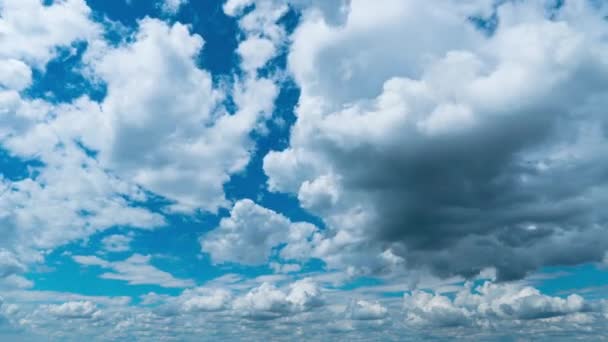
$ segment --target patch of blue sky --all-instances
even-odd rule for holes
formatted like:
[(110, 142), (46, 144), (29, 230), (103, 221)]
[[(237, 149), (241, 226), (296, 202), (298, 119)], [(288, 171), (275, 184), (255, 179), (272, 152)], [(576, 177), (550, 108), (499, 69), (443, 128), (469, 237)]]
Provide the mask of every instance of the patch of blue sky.
[(24, 160), (14, 156), (7, 150), (0, 147), (0, 175), (4, 178), (11, 181), (18, 181), (27, 178), (35, 178), (39, 172), (36, 170), (45, 164), (37, 160)]
[(87, 42), (78, 42), (69, 47), (59, 48), (56, 53), (56, 57), (49, 62), (43, 70), (34, 69), (32, 75), (32, 85), (23, 92), (25, 96), (31, 98), (40, 98), (52, 103), (67, 103), (81, 96), (86, 95), (93, 100), (100, 101), (106, 96), (106, 88), (104, 84), (94, 82), (90, 79), (83, 75), (82, 57), (87, 47)]
[(538, 288), (541, 292), (551, 295), (562, 296), (566, 296), (572, 293), (576, 293), (589, 299), (593, 299), (594, 295), (593, 289), (600, 289), (608, 284), (608, 269), (597, 264), (589, 263), (575, 266), (553, 267), (548, 267), (544, 268), (537, 273), (533, 279), (534, 286)]
[[(151, 292), (170, 295), (177, 295), (181, 292), (180, 288), (163, 287), (158, 285), (134, 285), (122, 280), (107, 279), (101, 278), (101, 275), (113, 271), (97, 266), (84, 266), (77, 263), (72, 259), (71, 255), (86, 255), (92, 251), (91, 247), (74, 244), (70, 244), (57, 249), (45, 258), (46, 264), (45, 270), (34, 269), (24, 276), (34, 284), (31, 290), (66, 292), (92, 296), (127, 296), (135, 299), (144, 294)], [(118, 259), (118, 255), (101, 256), (104, 260), (113, 261), (121, 261), (125, 258)], [(177, 273), (183, 273), (179, 269), (170, 271), (178, 279)], [(151, 264), (156, 266), (160, 258), (153, 258)], [(162, 265), (159, 269), (163, 270)]]

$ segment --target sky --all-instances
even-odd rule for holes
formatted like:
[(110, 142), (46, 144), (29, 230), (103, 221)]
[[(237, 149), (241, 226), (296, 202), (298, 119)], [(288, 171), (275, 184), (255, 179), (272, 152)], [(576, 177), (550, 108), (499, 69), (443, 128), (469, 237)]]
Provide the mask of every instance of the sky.
[(608, 340), (608, 141), (608, 2), (591, 0), (0, 0), (0, 341), (451, 341)]

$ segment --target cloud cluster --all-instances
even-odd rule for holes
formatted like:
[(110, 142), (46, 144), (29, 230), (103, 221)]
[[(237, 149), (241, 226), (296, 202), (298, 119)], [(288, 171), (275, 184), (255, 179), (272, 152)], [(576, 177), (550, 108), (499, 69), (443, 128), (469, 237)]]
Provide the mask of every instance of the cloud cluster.
[[(173, 22), (186, 0), (156, 1), (166, 21), (147, 17), (108, 35), (115, 23), (92, 12), (84, 0), (0, 0), (0, 148), (12, 159), (27, 164), (23, 175), (0, 177), (0, 337), (27, 331), (52, 340), (98, 339), (150, 341), (216, 339), (289, 340), (347, 340), (494, 339), (504, 331), (512, 338), (567, 339), (574, 335), (608, 339), (608, 303), (571, 294), (563, 297), (548, 295), (524, 283), (501, 281), (519, 279), (542, 267), (608, 261), (606, 157), (608, 85), (608, 6), (596, 1), (547, 1), (446, 0), (436, 3), (408, 0), (227, 0), (221, 9), (238, 27), (235, 74), (222, 78), (201, 67), (205, 41), (188, 23)], [(205, 283), (157, 267), (153, 255), (136, 253), (133, 232), (100, 236), (100, 250), (63, 253), (101, 279), (160, 288), (132, 303), (130, 297), (100, 297), (35, 290), (24, 274), (59, 246), (85, 239), (111, 228), (152, 230), (203, 212), (218, 214), (219, 225), (191, 242), (210, 257), (212, 271), (242, 270), (274, 273), (245, 277), (229, 273)], [(286, 72), (294, 79), (300, 93), (287, 149), (268, 152), (263, 161), (268, 191), (287, 194), (305, 210), (321, 219), (324, 227), (291, 218), (248, 199), (230, 199), (223, 189), (233, 176), (246, 170), (257, 149), (257, 137), (266, 135)], [(63, 53), (78, 60), (72, 71), (105, 91), (102, 100), (84, 95), (73, 98), (36, 97), (28, 92), (48, 65)], [(461, 283), (487, 271), (496, 273), (497, 282)], [(430, 273), (438, 286), (426, 289), (421, 278)], [(293, 33), (282, 20), (298, 20)], [(284, 52), (288, 54), (287, 70), (282, 70)]]
[[(491, 340), (506, 331), (510, 338), (520, 337), (565, 340), (575, 332), (579, 336), (606, 336), (606, 307), (588, 302), (575, 295), (565, 298), (543, 295), (536, 289), (523, 284), (487, 283), (475, 287), (468, 284), (459, 287), (455, 293), (446, 294), (415, 291), (403, 297), (383, 297), (381, 301), (351, 297), (364, 295), (325, 289), (312, 279), (304, 279), (280, 285), (264, 282), (257, 284), (226, 279), (209, 282), (208, 286), (184, 290), (179, 296), (148, 294), (141, 305), (128, 305), (124, 302), (97, 297), (70, 298), (57, 293), (55, 298), (66, 302), (38, 305), (25, 302), (14, 305), (15, 297), (0, 308), (0, 313), (6, 316), (9, 323), (42, 335), (46, 334), (55, 339), (70, 339), (76, 336), (91, 336), (93, 340), (101, 330), (104, 337), (120, 339), (130, 336), (143, 340), (174, 339), (193, 341), (201, 336), (223, 339), (233, 339), (245, 336), (254, 339), (292, 340), (305, 338), (326, 340), (341, 337), (355, 340), (376, 339), (393, 341), (402, 340), (438, 339)], [(77, 327), (67, 329), (74, 321), (78, 321)]]
[(606, 33), (604, 5), (590, 1), (555, 3), (548, 1), (503, 2), (490, 7), (488, 1), (444, 1), (441, 6), (414, 1), (387, 0), (373, 3), (353, 0), (342, 25), (331, 25), (316, 11), (307, 11), (292, 37), (288, 66), (301, 90), (296, 123), (291, 132), (289, 149), (269, 153), (263, 162), (270, 190), (297, 195), (303, 207), (322, 217), (330, 230), (316, 251), (333, 268), (353, 267), (369, 273), (383, 272), (389, 267), (382, 257), (388, 252), (410, 268), (429, 269), (442, 276), (458, 274), (470, 277), (489, 267), (497, 268), (499, 279), (517, 279), (545, 265), (567, 265), (600, 261), (608, 247), (605, 231), (606, 217), (601, 209), (606, 203), (606, 165), (602, 152), (606, 145), (604, 109), (607, 99), (603, 84), (608, 80)]
[(89, 301), (79, 301), (77, 302), (66, 302), (62, 304), (58, 305), (50, 305), (46, 307), (49, 313), (50, 314), (59, 318), (66, 319), (90, 319), (99, 312), (96, 306), (93, 302)]
[(530, 328), (563, 324), (562, 329), (579, 329), (583, 330), (593, 322), (604, 319), (605, 311), (600, 304), (587, 302), (580, 296), (573, 294), (565, 298), (548, 296), (540, 293), (538, 289), (520, 284), (505, 283), (499, 284), (487, 282), (476, 287), (468, 283), (452, 296), (416, 290), (404, 296), (403, 306), (405, 314), (405, 324), (414, 329), (436, 328), (448, 330), (458, 328), (484, 329), (491, 330), (508, 331), (516, 327)]
[[(158, 19), (146, 18), (139, 21), (133, 32), (112, 43), (105, 39), (106, 28), (91, 17), (91, 11), (83, 0), (60, 1), (46, 4), (36, 0), (20, 1), (2, 1), (0, 24), (2, 32), (0, 107), (0, 147), (18, 160), (33, 162), (28, 177), (16, 179), (0, 178), (0, 248), (9, 250), (25, 263), (42, 260), (37, 250), (57, 247), (115, 226), (153, 229), (167, 224), (163, 215), (143, 206), (150, 198), (150, 194), (159, 195), (169, 203), (162, 211), (192, 214), (199, 211), (214, 212), (231, 204), (224, 196), (223, 184), (246, 166), (254, 147), (250, 134), (272, 112), (277, 86), (270, 80), (253, 76), (234, 81), (234, 85), (214, 84), (211, 74), (199, 67), (197, 60), (204, 43), (202, 37), (191, 33), (187, 26), (179, 23), (170, 25)], [(62, 104), (28, 97), (22, 92), (32, 84), (32, 70), (43, 70), (61, 48), (75, 54), (75, 43), (86, 42), (86, 48), (81, 63), (76, 67), (90, 82), (102, 84), (107, 95), (99, 102), (83, 96)], [(237, 111), (231, 114), (224, 106), (229, 91)]]
[(99, 110), (85, 98), (70, 104), (51, 103), (41, 99), (31, 99), (22, 92), (31, 85), (34, 70), (43, 72), (47, 63), (57, 56), (60, 50), (72, 51), (74, 43), (98, 41), (103, 31), (102, 26), (90, 19), (91, 11), (83, 0), (68, 0), (48, 4), (35, 0), (18, 1), (6, 0), (1, 5), (0, 29), (3, 37), (1, 41), (2, 86), (0, 90), (0, 147), (16, 158), (34, 161), (27, 177), (9, 179), (0, 175), (0, 233), (3, 237), (0, 248), (8, 250), (24, 263), (41, 260), (36, 250), (42, 248), (51, 248), (82, 238), (115, 225), (123, 225), (149, 229), (165, 224), (163, 218), (143, 208), (130, 205), (133, 200), (145, 200), (146, 196), (140, 189), (105, 171), (95, 159), (80, 147), (77, 131), (93, 127), (98, 123), (93, 120), (84, 125)]

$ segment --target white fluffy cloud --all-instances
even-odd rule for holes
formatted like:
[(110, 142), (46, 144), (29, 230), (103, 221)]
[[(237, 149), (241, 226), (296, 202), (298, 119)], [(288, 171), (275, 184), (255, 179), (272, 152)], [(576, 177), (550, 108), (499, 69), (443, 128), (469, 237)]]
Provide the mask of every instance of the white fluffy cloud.
[[(386, 296), (413, 286), (418, 281), (404, 276), (403, 270), (430, 270), (440, 277), (459, 275), (457, 282), (488, 268), (496, 269), (500, 279), (519, 278), (542, 266), (576, 264), (604, 259), (608, 245), (605, 230), (607, 121), (602, 113), (608, 102), (604, 85), (608, 79), (605, 8), (596, 2), (567, 2), (561, 6), (549, 1), (446, 0), (438, 4), (409, 0), (353, 1), (291, 0), (228, 0), (222, 10), (237, 20), (240, 31), (236, 52), (242, 74), (221, 80), (199, 66), (206, 42), (186, 24), (147, 18), (137, 22), (131, 35), (112, 45), (104, 40), (102, 25), (95, 23), (85, 1), (0, 0), (0, 144), (11, 156), (33, 161), (27, 179), (0, 178), (0, 292), (0, 337), (7, 326), (35, 332), (50, 339), (189, 340), (199, 335), (226, 341), (246, 336), (253, 340), (327, 340), (329, 330), (351, 340), (401, 340), (405, 334), (416, 340), (426, 337), (484, 339), (502, 330), (519, 337), (547, 340), (554, 336), (608, 337), (606, 305), (573, 294), (566, 297), (549, 296), (532, 287), (514, 283), (486, 283), (478, 287), (449, 285), (454, 294), (415, 290), (401, 298)], [(182, 279), (153, 265), (153, 257), (136, 253), (121, 261), (90, 255), (72, 256), (79, 265), (101, 269), (100, 278), (168, 288), (186, 288), (179, 296), (149, 294), (140, 305), (129, 305), (129, 297), (106, 298), (32, 290), (33, 282), (20, 275), (58, 246), (83, 239), (112, 227), (154, 229), (168, 223), (163, 216), (140, 204), (149, 200), (148, 191), (172, 202), (163, 212), (191, 213), (229, 208), (231, 213), (198, 241), (214, 264), (268, 265), (274, 274), (248, 279), (228, 274), (196, 288), (194, 280)], [(286, 48), (289, 52), (289, 71), (302, 91), (287, 150), (270, 152), (263, 161), (270, 191), (290, 193), (304, 209), (322, 218), (327, 229), (291, 219), (248, 200), (228, 201), (222, 188), (231, 176), (244, 170), (256, 148), (252, 132), (264, 132), (264, 122), (271, 118), (282, 70), (266, 79), (257, 73)], [(83, 97), (64, 104), (29, 98), (25, 91), (59, 50), (87, 40), (84, 62), (85, 76), (107, 86), (107, 96), (99, 102)], [(370, 274), (386, 276), (383, 281), (398, 279), (400, 283), (341, 290), (343, 280)], [(103, 237), (99, 253), (131, 251), (132, 234)], [(292, 6), (302, 11), (298, 27), (291, 38), (279, 22)], [(308, 273), (304, 260), (321, 257), (331, 272)], [(166, 0), (159, 3), (165, 14), (175, 15), (186, 0)], [(477, 28), (470, 17), (497, 18), (497, 28)], [(230, 96), (237, 108), (230, 114), (223, 103)]]
[(280, 252), (281, 257), (288, 259), (304, 259), (309, 257), (313, 240), (318, 237), (317, 228), (312, 224), (301, 222), (292, 222), (284, 216), (271, 210), (261, 207), (249, 199), (237, 201), (231, 210), (230, 217), (222, 219), (218, 228), (201, 237), (201, 244), (203, 251), (209, 253), (215, 263), (234, 262), (249, 265), (261, 265), (268, 261), (274, 248), (285, 243)]
[(347, 312), (347, 317), (354, 320), (376, 320), (385, 318), (388, 314), (387, 308), (378, 302), (372, 302), (364, 300), (355, 300), (350, 303), (350, 306)]
[(57, 1), (47, 5), (37, 0), (18, 1), (6, 0), (0, 3), (0, 49), (2, 82), (0, 89), (0, 145), (12, 155), (27, 160), (37, 160), (41, 163), (29, 170), (29, 178), (13, 180), (0, 177), (0, 232), (3, 237), (0, 247), (11, 250), (22, 262), (40, 261), (35, 249), (50, 248), (75, 240), (85, 238), (98, 231), (117, 225), (133, 226), (150, 229), (165, 224), (162, 217), (147, 210), (130, 204), (132, 200), (145, 200), (146, 196), (140, 189), (106, 172), (97, 161), (82, 150), (75, 142), (80, 137), (76, 132), (88, 125), (90, 133), (99, 121), (90, 119), (100, 110), (84, 98), (72, 104), (53, 104), (40, 100), (23, 97), (20, 92), (31, 84), (33, 68), (43, 71), (46, 65), (61, 48), (70, 48), (73, 43), (80, 41), (97, 41), (102, 33), (101, 25), (90, 19), (90, 10), (84, 1), (76, 0)]
[[(45, 6), (41, 0), (2, 0), (0, 3), (2, 15), (0, 19), (0, 59), (8, 59), (9, 61), (3, 60), (2, 64), (23, 62), (36, 68), (43, 69), (48, 61), (55, 56), (57, 47), (69, 47), (72, 42), (89, 39), (98, 35), (101, 31), (99, 25), (88, 19), (91, 12), (84, 0), (70, 0), (58, 1), (50, 6)], [(2, 69), (9, 67), (5, 65)]]
[(581, 297), (575, 294), (563, 298), (544, 295), (533, 287), (514, 284), (496, 284), (487, 282), (473, 289), (470, 284), (459, 291), (453, 300), (442, 294), (415, 291), (411, 294), (406, 294), (404, 298), (404, 307), (406, 314), (406, 323), (414, 325), (447, 326), (460, 326), (471, 325), (486, 326), (494, 324), (496, 320), (507, 320), (511, 321), (545, 319), (562, 316), (572, 315), (591, 311), (591, 306)]
[(48, 164), (35, 179), (28, 178), (17, 181), (0, 180), (0, 186), (3, 190), (0, 196), (0, 208), (3, 208), (0, 216), (3, 226), (0, 230), (5, 238), (1, 245), (9, 246), (22, 254), (29, 248), (52, 248), (70, 241), (84, 238), (98, 231), (117, 225), (128, 225), (148, 229), (164, 224), (164, 219), (159, 215), (137, 207), (131, 207), (125, 198), (143, 198), (141, 191), (116, 178), (109, 175), (99, 168), (98, 163), (73, 146), (52, 148), (48, 151), (43, 151), (42, 160)]
[[(90, 9), (81, 1), (59, 1), (44, 7), (39, 1), (14, 2), (6, 0), (2, 5), (2, 28), (32, 43), (28, 50), (20, 51), (10, 35), (2, 37), (3, 57), (7, 59), (0, 71), (4, 75), (0, 92), (0, 144), (14, 156), (41, 161), (32, 177), (15, 181), (1, 178), (0, 202), (3, 240), (0, 247), (8, 246), (28, 262), (40, 259), (31, 249), (52, 248), (114, 226), (128, 226), (150, 229), (166, 224), (162, 216), (133, 204), (148, 200), (145, 190), (151, 191), (173, 202), (166, 210), (189, 212), (200, 210), (214, 211), (229, 204), (223, 193), (223, 183), (247, 164), (253, 145), (249, 134), (272, 110), (277, 89), (273, 82), (264, 79), (250, 78), (235, 85), (232, 93), (238, 112), (229, 115), (222, 107), (223, 91), (215, 89), (209, 73), (197, 67), (196, 60), (204, 41), (182, 24), (169, 25), (159, 20), (147, 18), (141, 21), (133, 38), (116, 46), (109, 46), (100, 36), (100, 26), (89, 19)], [(88, 47), (84, 60), (89, 76), (107, 85), (107, 96), (100, 104), (83, 97), (66, 104), (55, 104), (25, 98), (18, 92), (31, 83), (31, 67), (42, 68), (53, 57), (57, 47), (66, 46), (77, 40), (88, 40)], [(38, 22), (29, 19), (39, 13), (45, 17)], [(67, 29), (57, 23), (59, 16), (65, 21)]]
[(232, 294), (227, 290), (216, 288), (211, 289), (203, 288), (196, 288), (191, 290), (187, 290), (180, 296), (182, 301), (182, 309), (187, 312), (198, 312), (219, 311), (228, 308), (232, 299)]
[(89, 301), (74, 301), (56, 305), (49, 305), (45, 308), (50, 314), (59, 318), (66, 319), (87, 319), (92, 317), (99, 312), (97, 306), (93, 302)]
[(6, 277), (12, 274), (24, 272), (26, 266), (22, 264), (13, 253), (5, 249), (0, 249), (0, 278)]

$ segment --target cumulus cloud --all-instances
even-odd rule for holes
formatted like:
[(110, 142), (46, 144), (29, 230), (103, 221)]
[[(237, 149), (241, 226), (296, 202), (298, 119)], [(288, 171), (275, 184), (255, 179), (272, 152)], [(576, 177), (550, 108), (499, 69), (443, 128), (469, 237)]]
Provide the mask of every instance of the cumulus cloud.
[(189, 0), (164, 0), (162, 3), (161, 8), (163, 11), (169, 14), (175, 14), (179, 11), (181, 7), (188, 3)]
[(210, 254), (212, 259), (215, 263), (234, 262), (249, 265), (258, 265), (266, 263), (270, 257), (273, 249), (284, 243), (279, 254), (286, 259), (305, 259), (309, 257), (313, 240), (318, 237), (318, 229), (312, 224), (301, 222), (293, 222), (284, 216), (271, 210), (267, 209), (256, 204), (252, 200), (245, 199), (235, 203), (230, 213), (230, 217), (222, 219), (218, 227), (200, 238), (202, 250)]
[[(44, 68), (47, 62), (55, 56), (58, 46), (66, 47), (75, 41), (93, 38), (101, 32), (100, 26), (89, 19), (91, 12), (84, 0), (69, 0), (56, 2), (49, 6), (44, 5), (42, 1), (36, 0), (3, 0), (1, 6), (0, 31), (3, 37), (0, 43), (1, 48), (0, 56), (3, 71), (16, 66), (23, 70), (23, 62), (36, 68)], [(12, 84), (24, 85), (24, 79), (29, 78), (27, 71), (19, 71), (21, 80)]]
[(474, 288), (469, 284), (460, 290), (453, 299), (445, 295), (420, 291), (415, 291), (404, 296), (404, 307), (406, 314), (406, 323), (413, 325), (443, 326), (443, 327), (472, 325), (485, 326), (504, 320), (512, 321), (546, 319), (588, 312), (592, 310), (592, 306), (585, 301), (580, 295), (572, 294), (565, 298), (548, 296), (540, 293), (538, 289), (532, 287), (506, 283), (500, 284), (485, 282), (484, 284)]
[(124, 252), (130, 250), (130, 244), (133, 239), (132, 235), (126, 235), (114, 234), (105, 237), (101, 240), (102, 246), (105, 251), (112, 252)]
[(9, 251), (5, 249), (0, 249), (0, 278), (2, 278), (18, 273), (25, 271), (25, 265), (17, 259), (15, 255)]
[[(534, 287), (508, 282), (416, 290), (418, 271), (461, 281), (493, 268), (500, 280), (517, 279), (541, 267), (601, 261), (607, 254), (605, 173), (607, 83), (606, 6), (596, 2), (449, 0), (431, 4), (412, 0), (288, 0), (226, 0), (222, 10), (238, 24), (236, 75), (223, 79), (200, 67), (206, 40), (193, 32), (194, 25), (145, 17), (120, 34), (127, 34), (111, 44), (84, 0), (0, 0), (0, 146), (12, 157), (33, 163), (26, 178), (0, 177), (0, 287), (0, 336), (6, 337), (6, 324), (54, 340), (91, 339), (190, 340), (197, 335), (226, 341), (246, 336), (253, 340), (333, 340), (338, 332), (341, 339), (375, 340), (422, 339), (432, 334), (437, 339), (495, 339), (497, 332), (506, 331), (510, 338), (607, 337), (607, 304), (573, 294), (561, 297), (544, 294)], [(91, 255), (73, 255), (77, 264), (101, 270), (98, 278), (184, 290), (178, 295), (149, 294), (131, 306), (128, 297), (98, 297), (35, 290), (23, 274), (58, 246), (87, 238), (115, 226), (153, 230), (167, 224), (166, 214), (222, 213), (229, 208), (229, 215), (197, 242), (214, 264), (235, 263), (273, 271), (253, 279), (228, 273), (201, 286), (154, 266), (153, 256), (134, 253), (125, 260)], [(255, 133), (265, 133), (264, 123), (271, 118), (284, 69), (266, 77), (261, 70), (287, 50), (289, 71), (301, 92), (287, 149), (266, 154), (263, 165), (270, 191), (288, 193), (305, 210), (322, 219), (326, 229), (292, 219), (246, 199), (227, 200), (223, 186), (246, 167), (256, 150)], [(27, 90), (59, 52), (83, 40), (86, 51), (77, 72), (108, 90), (104, 99), (94, 100), (85, 96), (63, 104), (30, 97)], [(103, 236), (99, 253), (130, 252), (133, 234)], [(337, 286), (362, 275), (381, 275), (382, 285), (348, 289)], [(165, 17), (177, 14), (187, 0), (157, 1)], [(291, 37), (281, 21), (294, 9), (299, 22)], [(309, 274), (308, 258), (323, 259), (323, 270)], [(154, 213), (150, 193), (169, 204)], [(402, 299), (393, 295), (408, 290)]]
[[(20, 93), (32, 83), (33, 68), (43, 73), (47, 63), (55, 57), (60, 49), (70, 49), (73, 43), (84, 41), (98, 41), (103, 30), (101, 25), (90, 19), (91, 12), (85, 2), (80, 0), (57, 1), (47, 5), (38, 0), (16, 1), (8, 0), (1, 3), (0, 29), (2, 33), (0, 60), (2, 79), (0, 87), (0, 145), (12, 156), (25, 160), (34, 160), (41, 162), (30, 170), (30, 178), (18, 179), (0, 178), (0, 232), (3, 238), (0, 247), (9, 250), (26, 263), (42, 259), (36, 250), (42, 248), (52, 248), (70, 241), (85, 238), (98, 231), (117, 225), (136, 226), (142, 228), (154, 228), (165, 223), (161, 216), (131, 204), (132, 200), (145, 200), (146, 196), (140, 189), (104, 171), (93, 157), (81, 149), (73, 132), (85, 127), (84, 121), (95, 127), (95, 120), (87, 121), (100, 110), (86, 99), (81, 99), (71, 104), (52, 104), (40, 99), (32, 99)], [(82, 121), (72, 120), (71, 116), (80, 117)], [(78, 116), (81, 110), (88, 114)]]
[(93, 302), (89, 301), (71, 301), (73, 302), (68, 302), (58, 305), (49, 305), (45, 307), (49, 314), (59, 318), (66, 319), (88, 319), (92, 317), (99, 312), (97, 306)]
[(233, 304), (233, 309), (240, 315), (246, 318), (254, 320), (265, 320), (274, 319), (297, 313), (305, 312), (320, 306), (324, 303), (321, 291), (315, 283), (309, 279), (303, 279), (290, 285), (288, 291), (281, 290), (269, 283), (263, 283), (258, 287), (253, 289), (242, 297), (236, 298)]
[(232, 299), (232, 294), (228, 290), (216, 288), (196, 288), (194, 289), (184, 291), (180, 297), (182, 301), (182, 309), (187, 312), (200, 312), (219, 311), (228, 308)]
[[(352, 0), (342, 25), (329, 25), (320, 14), (308, 13), (295, 31), (289, 55), (289, 68), (301, 90), (296, 123), (292, 130), (289, 149), (269, 153), (263, 162), (270, 190), (296, 194), (304, 207), (324, 218), (329, 230), (318, 250), (331, 267), (342, 268), (352, 266), (368, 273), (387, 270), (380, 256), (388, 250), (410, 267), (428, 269), (442, 276), (458, 274), (470, 277), (489, 267), (497, 268), (499, 279), (517, 279), (542, 266), (600, 262), (608, 246), (603, 229), (607, 220), (601, 209), (606, 200), (602, 149), (606, 144), (602, 111), (607, 97), (601, 85), (608, 79), (605, 58), (608, 47), (601, 37), (608, 30), (602, 18), (605, 8), (592, 2), (569, 2), (553, 8), (542, 1), (502, 2), (492, 10), (487, 1), (447, 1), (438, 6), (420, 2), (387, 0), (380, 3)], [(469, 18), (487, 18), (494, 13), (499, 23), (493, 32), (477, 27)]]
[[(96, 232), (117, 225), (127, 225), (149, 230), (164, 224), (164, 220), (161, 216), (140, 207), (130, 206), (128, 199), (142, 198), (142, 191), (116, 178), (107, 174), (99, 167), (98, 163), (72, 144), (46, 150), (42, 149), (42, 160), (48, 163), (46, 167), (42, 168), (35, 179), (27, 178), (16, 181), (0, 179), (0, 205), (1, 211), (0, 220), (3, 224), (0, 230), (5, 238), (0, 245), (9, 248), (15, 249), (31, 261), (31, 256), (24, 252), (30, 248), (51, 248), (73, 240), (84, 238)], [(42, 141), (29, 141), (27, 146), (48, 146)], [(11, 139), (11, 143), (17, 143), (15, 139)]]
[(180, 288), (194, 286), (194, 281), (187, 279), (182, 279), (176, 278), (169, 273), (161, 270), (151, 264), (151, 256), (147, 255), (134, 254), (123, 261), (107, 261), (96, 256), (86, 256), (81, 255), (73, 256), (73, 260), (81, 265), (90, 266), (98, 266), (112, 271), (101, 274), (99, 278), (125, 281), (132, 285), (156, 285), (169, 288)]
[(364, 300), (355, 300), (350, 303), (350, 306), (347, 311), (347, 317), (353, 320), (376, 320), (385, 318), (388, 314), (388, 309), (378, 302), (371, 302)]

